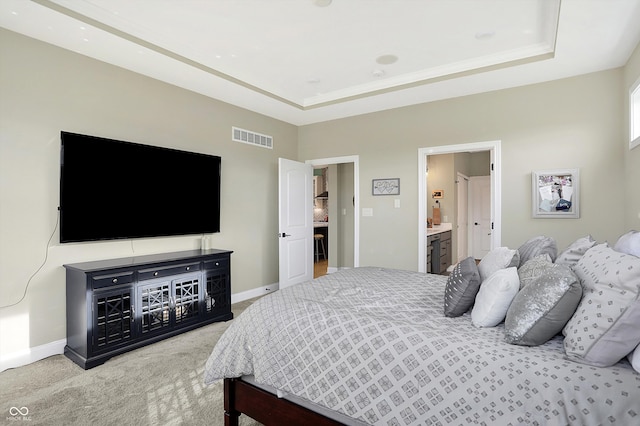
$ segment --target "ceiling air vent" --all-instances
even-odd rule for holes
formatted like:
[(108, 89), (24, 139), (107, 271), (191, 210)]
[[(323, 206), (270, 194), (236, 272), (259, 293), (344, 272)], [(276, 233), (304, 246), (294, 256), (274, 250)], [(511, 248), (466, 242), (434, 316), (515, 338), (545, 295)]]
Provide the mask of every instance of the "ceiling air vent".
[(258, 146), (265, 148), (273, 149), (273, 137), (271, 136), (261, 134), (247, 130), (234, 127), (232, 127), (232, 140), (238, 142), (245, 143)]

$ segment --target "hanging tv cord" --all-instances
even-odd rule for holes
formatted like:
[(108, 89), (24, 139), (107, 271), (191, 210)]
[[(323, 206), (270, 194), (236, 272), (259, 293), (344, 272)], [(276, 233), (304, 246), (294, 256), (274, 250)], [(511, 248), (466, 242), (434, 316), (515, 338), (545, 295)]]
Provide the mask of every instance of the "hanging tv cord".
[(1, 305), (0, 308), (1, 309), (7, 308), (15, 306), (19, 304), (26, 298), (27, 292), (31, 282), (35, 276), (39, 273), (46, 263), (48, 259), (48, 254), (51, 242), (59, 225), (60, 215), (60, 207), (58, 207), (56, 217), (56, 223), (54, 228), (48, 240), (46, 248), (44, 260), (33, 274), (29, 278), (24, 289), (24, 292), (22, 296), (17, 302), (7, 305)]

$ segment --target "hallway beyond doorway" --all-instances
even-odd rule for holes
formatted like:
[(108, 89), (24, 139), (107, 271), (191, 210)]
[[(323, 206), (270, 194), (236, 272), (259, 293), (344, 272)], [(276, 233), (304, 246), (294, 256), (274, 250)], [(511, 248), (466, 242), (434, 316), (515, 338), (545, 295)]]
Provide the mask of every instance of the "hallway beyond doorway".
[(327, 274), (328, 264), (328, 260), (324, 259), (314, 263), (314, 278), (318, 278), (319, 277)]

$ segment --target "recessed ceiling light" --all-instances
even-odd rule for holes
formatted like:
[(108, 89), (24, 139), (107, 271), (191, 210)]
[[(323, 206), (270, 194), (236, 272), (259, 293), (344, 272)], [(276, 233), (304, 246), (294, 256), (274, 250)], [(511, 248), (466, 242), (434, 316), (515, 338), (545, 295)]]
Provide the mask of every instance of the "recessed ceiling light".
[(382, 70), (377, 69), (373, 71), (372, 74), (374, 77), (379, 78), (383, 77), (385, 74), (386, 73)]
[(307, 83), (312, 84), (316, 84), (320, 82), (320, 79), (318, 78), (312, 77), (307, 80)]
[(321, 7), (325, 7), (329, 6), (332, 2), (332, 0), (312, 0), (313, 4), (316, 6)]
[(398, 59), (399, 58), (395, 55), (391, 54), (385, 54), (387, 55), (382, 55), (377, 58), (376, 61), (379, 64), (387, 65), (395, 63)]

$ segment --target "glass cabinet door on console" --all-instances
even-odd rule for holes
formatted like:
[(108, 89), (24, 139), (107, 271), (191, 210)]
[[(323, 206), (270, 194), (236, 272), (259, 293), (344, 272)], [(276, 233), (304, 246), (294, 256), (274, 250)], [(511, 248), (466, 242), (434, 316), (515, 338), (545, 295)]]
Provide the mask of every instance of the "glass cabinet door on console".
[(229, 257), (205, 262), (205, 275), (204, 302), (204, 315), (207, 317), (215, 317), (229, 311), (231, 303), (230, 300), (230, 286)]
[(138, 296), (137, 300), (139, 323), (140, 331), (142, 335), (149, 334), (163, 330), (171, 326), (170, 322), (171, 296), (170, 281), (161, 281), (146, 284), (138, 287)]
[(200, 274), (194, 276), (190, 276), (173, 280), (172, 285), (173, 289), (174, 319), (176, 326), (191, 324), (199, 320), (199, 294), (201, 278)]
[(198, 321), (198, 305), (200, 280), (201, 274), (193, 274), (169, 280), (155, 280), (138, 287), (138, 300), (137, 305), (139, 310), (138, 317), (140, 334), (144, 335), (162, 331), (166, 329), (190, 324)]
[(122, 288), (97, 291), (93, 294), (93, 337), (92, 346), (94, 351), (98, 352), (100, 351), (111, 350), (115, 347), (126, 344), (134, 338), (133, 327), (134, 318), (132, 305), (133, 293), (133, 287), (127, 286)]

